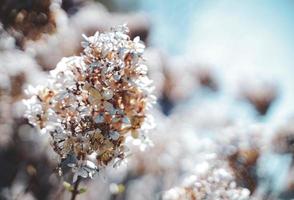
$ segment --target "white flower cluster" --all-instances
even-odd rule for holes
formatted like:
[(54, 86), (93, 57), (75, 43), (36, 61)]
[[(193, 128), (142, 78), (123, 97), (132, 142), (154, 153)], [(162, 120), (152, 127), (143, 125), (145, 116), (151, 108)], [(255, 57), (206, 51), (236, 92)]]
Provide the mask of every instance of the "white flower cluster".
[(41, 132), (50, 134), (53, 140), (52, 144), (55, 151), (60, 157), (62, 161), (61, 165), (65, 164), (73, 169), (75, 176), (92, 177), (98, 169), (106, 166), (111, 163), (120, 161), (125, 158), (127, 149), (125, 140), (129, 134), (134, 138), (144, 140), (148, 122), (148, 110), (155, 99), (151, 94), (153, 88), (152, 83), (147, 76), (147, 67), (143, 63), (142, 55), (145, 47), (138, 37), (133, 40), (127, 35), (128, 28), (124, 25), (115, 28), (109, 33), (97, 33), (89, 38), (85, 36), (82, 45), (84, 49), (82, 56), (63, 58), (57, 65), (56, 69), (52, 70), (48, 79), (45, 83), (34, 88), (29, 86), (28, 91), (31, 98), (24, 101), (27, 107), (26, 116), (31, 124), (40, 128)]
[(220, 164), (204, 162), (197, 166), (197, 172), (193, 175), (184, 180), (183, 186), (173, 188), (164, 193), (163, 198), (165, 200), (183, 200), (181, 199), (190, 200), (245, 200), (250, 200), (250, 190), (243, 188), (237, 186), (231, 171), (226, 167), (225, 163)]

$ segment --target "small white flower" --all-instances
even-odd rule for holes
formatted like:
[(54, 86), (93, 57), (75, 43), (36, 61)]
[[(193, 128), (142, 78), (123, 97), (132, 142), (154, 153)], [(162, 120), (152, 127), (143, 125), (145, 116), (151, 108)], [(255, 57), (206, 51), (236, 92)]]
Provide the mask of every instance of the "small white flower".
[(116, 140), (118, 140), (120, 135), (119, 134), (117, 131), (113, 131), (109, 133), (111, 134), (110, 135), (111, 139)]
[(108, 89), (103, 92), (103, 96), (105, 100), (109, 100), (112, 99), (113, 95), (113, 91), (109, 89)]

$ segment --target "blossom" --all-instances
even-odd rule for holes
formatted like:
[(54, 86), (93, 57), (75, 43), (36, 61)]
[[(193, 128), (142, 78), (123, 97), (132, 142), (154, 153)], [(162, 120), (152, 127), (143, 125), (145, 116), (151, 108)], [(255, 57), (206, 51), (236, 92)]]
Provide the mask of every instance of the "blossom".
[[(95, 171), (122, 160), (126, 157), (126, 138), (131, 137), (145, 141), (148, 121), (148, 111), (154, 101), (152, 94), (152, 82), (147, 75), (147, 68), (143, 62), (144, 45), (137, 37), (132, 41), (127, 34), (128, 28), (124, 25), (112, 29), (110, 33), (102, 33), (96, 32), (94, 36), (85, 36), (82, 45), (84, 49), (82, 55), (62, 59), (54, 70), (50, 71), (48, 79), (41, 85), (27, 91), (31, 98), (26, 100), (26, 116), (31, 124), (37, 127), (43, 132), (52, 135), (52, 146), (61, 159), (61, 172), (65, 161), (67, 166), (71, 167), (75, 174), (84, 178), (93, 176)], [(69, 157), (73, 157), (72, 162), (68, 162)]]

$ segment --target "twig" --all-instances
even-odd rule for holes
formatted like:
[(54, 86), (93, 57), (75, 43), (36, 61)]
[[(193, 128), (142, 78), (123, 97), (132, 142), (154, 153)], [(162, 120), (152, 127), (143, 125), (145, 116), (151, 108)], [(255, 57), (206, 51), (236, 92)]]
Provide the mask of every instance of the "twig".
[(79, 193), (78, 187), (81, 181), (81, 177), (79, 175), (74, 185), (74, 187), (72, 193), (71, 200), (75, 200), (77, 196)]

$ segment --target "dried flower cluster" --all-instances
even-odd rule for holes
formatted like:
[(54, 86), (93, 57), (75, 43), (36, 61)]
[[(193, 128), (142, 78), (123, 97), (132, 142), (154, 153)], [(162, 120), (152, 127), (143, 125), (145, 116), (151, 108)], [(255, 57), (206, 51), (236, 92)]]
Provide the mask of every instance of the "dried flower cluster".
[(238, 187), (235, 181), (232, 173), (229, 169), (224, 163), (220, 164), (204, 162), (198, 165), (196, 174), (191, 176), (186, 179), (183, 187), (175, 187), (164, 193), (163, 200), (180, 200), (184, 199), (189, 200), (250, 200), (250, 191), (244, 188)]
[(24, 102), (27, 107), (26, 116), (32, 124), (40, 128), (41, 132), (45, 132), (51, 135), (53, 140), (52, 144), (55, 151), (66, 165), (72, 168), (75, 173), (74, 180), (78, 176), (85, 177), (92, 177), (96, 171), (112, 163), (117, 163), (125, 158), (127, 149), (126, 144), (126, 137), (145, 140), (145, 132), (149, 128), (147, 112), (154, 98), (151, 94), (152, 89), (152, 82), (147, 76), (147, 67), (143, 63), (142, 55), (145, 48), (138, 37), (133, 40), (127, 35), (128, 28), (124, 25), (115, 28), (109, 33), (97, 33), (93, 36), (89, 37), (84, 36), (83, 46), (84, 50), (81, 56), (65, 58), (58, 63), (56, 68), (50, 72), (50, 76), (45, 85), (34, 88), (29, 88), (28, 93), (33, 96)]
[(0, 0), (0, 20), (3, 24), (4, 28), (17, 38), (19, 39), (22, 44), (24, 39), (36, 40), (40, 38), (43, 33), (50, 33), (54, 32), (56, 28), (56, 24), (54, 14), (50, 7), (53, 1), (51, 0), (41, 0), (43, 1), (35, 0)]
[(228, 162), (229, 167), (231, 168), (234, 175), (236, 183), (240, 186), (245, 187), (250, 190), (251, 193), (254, 193), (257, 188), (258, 184), (258, 177), (257, 172), (258, 166), (258, 161), (260, 158), (262, 153), (261, 151), (266, 147), (261, 138), (263, 134), (267, 133), (265, 127), (256, 124), (254, 125), (246, 125), (246, 127), (242, 125), (235, 125), (225, 129), (222, 131), (222, 135), (217, 139), (219, 144), (218, 155)]

